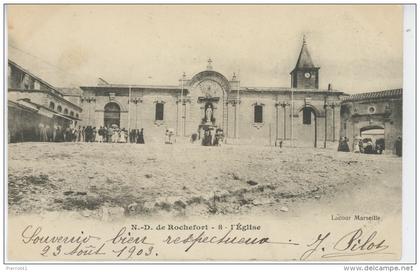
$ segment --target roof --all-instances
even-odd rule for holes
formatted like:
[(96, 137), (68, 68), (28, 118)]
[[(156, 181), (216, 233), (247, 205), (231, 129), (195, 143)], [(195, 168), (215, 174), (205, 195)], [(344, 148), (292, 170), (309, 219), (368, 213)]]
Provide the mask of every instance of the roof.
[[(91, 86), (83, 86), (79, 87), (83, 90), (86, 89), (113, 89), (111, 88), (120, 89), (127, 89), (131, 87), (133, 89), (137, 88), (140, 89), (154, 89), (163, 90), (180, 91), (182, 86), (176, 85), (140, 85), (118, 84), (107, 84), (109, 85)], [(338, 90), (318, 89), (299, 89), (287, 87), (251, 87), (241, 86), (240, 89), (241, 92), (291, 92), (292, 90), (296, 92), (326, 92), (338, 94), (342, 94), (344, 93)], [(231, 88), (231, 92), (236, 92), (236, 87)], [(184, 86), (184, 90), (189, 90), (188, 86)]]
[(11, 107), (20, 108), (20, 109), (32, 112), (36, 112), (39, 110), (36, 107), (25, 105), (21, 103), (16, 102), (11, 100), (8, 100), (8, 107)]
[[(181, 86), (175, 85), (147, 85), (127, 84), (110, 84), (104, 85), (100, 84), (102, 85), (92, 86), (80, 86), (81, 89), (97, 89), (124, 88), (130, 88), (149, 89), (157, 89), (176, 90), (181, 90)], [(187, 87), (183, 88), (186, 89)]]
[(295, 69), (314, 68), (319, 68), (314, 65), (310, 54), (308, 48), (305, 38), (304, 37), (302, 46), (294, 71)]
[[(329, 92), (327, 93), (343, 94), (343, 92), (338, 90), (332, 89), (331, 90), (325, 89), (314, 89), (316, 88), (310, 89), (297, 88), (283, 87), (240, 87), (240, 91), (247, 92), (289, 92), (293, 91), (298, 93), (299, 92), (311, 92), (315, 93), (316, 92), (320, 93)], [(232, 92), (236, 91), (233, 87)]]
[(58, 93), (62, 94), (59, 90), (47, 82), (36, 75), (33, 74), (33, 73), (19, 65), (13, 61), (9, 59), (8, 62), (10, 64), (13, 66), (14, 66), (23, 72), (34, 78), (38, 81), (44, 84), (49, 88), (53, 90), (58, 92)]
[(381, 91), (372, 92), (368, 92), (351, 95), (343, 98), (343, 102), (359, 101), (366, 100), (378, 99), (389, 98), (402, 98), (402, 95), (403, 89), (401, 88), (397, 89), (393, 89)]

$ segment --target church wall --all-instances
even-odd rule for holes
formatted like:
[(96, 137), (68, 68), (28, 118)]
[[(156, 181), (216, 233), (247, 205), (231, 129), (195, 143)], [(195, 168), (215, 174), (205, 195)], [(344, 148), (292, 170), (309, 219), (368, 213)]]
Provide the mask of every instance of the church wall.
[[(204, 115), (204, 103), (198, 101), (196, 97), (185, 96), (185, 105), (178, 104), (179, 94), (174, 90), (144, 89), (142, 90), (132, 90), (132, 104), (128, 104), (128, 96), (123, 93), (110, 97), (104, 89), (97, 93), (91, 90), (85, 90), (83, 96), (82, 126), (90, 125), (98, 127), (104, 125), (104, 108), (107, 103), (114, 102), (121, 107), (120, 120), (120, 127), (128, 130), (129, 124), (128, 118), (130, 114), (130, 128), (144, 129), (145, 138), (150, 142), (164, 142), (165, 133), (166, 129), (171, 128), (178, 133), (178, 139), (182, 141), (181, 110), (185, 109), (185, 135), (187, 139), (192, 133), (196, 133)], [(280, 94), (268, 92), (264, 93), (247, 92), (241, 94), (237, 113), (232, 94), (227, 107), (223, 107), (224, 100), (223, 96), (219, 101), (214, 103), (214, 116), (216, 120), (216, 125), (226, 127), (225, 135), (230, 139), (235, 139), (236, 134), (239, 140), (229, 141), (244, 144), (249, 143), (267, 145), (274, 145), (276, 140), (290, 141), (291, 133), (291, 105), (290, 94)], [(315, 94), (299, 93), (295, 92), (294, 100), (293, 136), (297, 146), (313, 146), (315, 135), (315, 119), (313, 115), (311, 125), (303, 125), (303, 109), (305, 102), (314, 108), (317, 115), (317, 140), (322, 144), (324, 140), (324, 103), (323, 96)], [(164, 103), (164, 121), (155, 121), (155, 109), (157, 101)], [(261, 105), (263, 109), (263, 123), (254, 123), (254, 105)], [(333, 109), (329, 109), (328, 120), (327, 141), (333, 141), (332, 122), (332, 113)], [(336, 136), (338, 140), (340, 127), (339, 106), (336, 110)], [(286, 101), (286, 124), (284, 124), (284, 108), (280, 105)], [(227, 119), (223, 120), (223, 110), (229, 111), (225, 115)], [(235, 117), (240, 121), (237, 128)], [(284, 139), (284, 129), (286, 129), (286, 139)]]
[(81, 106), (83, 110), (82, 111), (80, 115), (81, 123), (80, 121), (80, 126), (85, 126), (85, 127), (89, 125), (93, 126), (95, 125), (95, 121), (91, 116), (92, 112), (96, 111), (95, 110), (96, 105), (96, 101), (92, 101), (87, 99), (88, 98), (92, 98), (99, 99), (96, 96), (95, 92), (90, 90), (84, 90), (83, 93), (81, 101)]
[(234, 138), (235, 136), (235, 124), (236, 126), (235, 117), (236, 105), (229, 102), (227, 106), (228, 115), (227, 120), (227, 131), (226, 136), (229, 138)]
[[(143, 128), (144, 130), (145, 140), (152, 142), (164, 142), (164, 138), (166, 129), (171, 128), (175, 129), (177, 120), (177, 111), (176, 96), (166, 93), (146, 92), (142, 98), (143, 99), (142, 103), (138, 104), (137, 108), (138, 112), (137, 127), (139, 129)], [(156, 103), (164, 103), (164, 112), (162, 121), (155, 120), (155, 115)], [(131, 117), (131, 121), (133, 125), (132, 128), (136, 127), (135, 126), (135, 113)]]
[[(200, 123), (204, 115), (204, 103), (199, 103), (195, 97), (188, 102), (187, 102), (185, 106), (184, 106), (186, 114), (185, 117), (186, 123), (186, 127), (184, 131), (184, 135), (186, 136), (190, 136), (194, 133), (198, 133), (198, 126)], [(221, 110), (223, 109), (217, 105), (214, 106), (217, 107), (216, 111)]]
[[(275, 96), (271, 94), (247, 94), (241, 96), (239, 123), (239, 138), (242, 139), (240, 143), (254, 143), (266, 145), (273, 144), (274, 142), (276, 124), (275, 113)], [(259, 105), (263, 107), (263, 123), (254, 123), (254, 109), (255, 105)]]
[[(269, 144), (274, 145), (276, 139), (286, 142), (290, 141), (292, 132), (291, 105), (290, 95), (266, 93), (243, 93), (241, 97), (239, 121), (239, 135), (240, 143), (248, 143)], [(295, 93), (294, 98), (293, 138), (297, 146), (314, 146), (315, 136), (315, 122), (316, 120), (317, 146), (323, 146), (325, 131), (324, 95), (301, 93)], [(327, 142), (331, 142), (338, 139), (340, 132), (340, 122), (339, 107), (328, 108), (327, 117)], [(314, 108), (316, 116), (312, 113), (312, 121), (310, 125), (303, 124), (303, 112), (302, 110), (305, 105), (305, 101), (310, 107)], [(235, 124), (234, 107), (230, 104), (228, 137), (234, 137), (234, 128)], [(254, 106), (257, 104), (263, 106), (263, 123), (254, 123)], [(337, 102), (339, 97), (330, 96), (330, 100)], [(335, 113), (335, 125), (333, 125), (333, 110)], [(282, 106), (286, 102), (286, 113)], [(286, 139), (284, 139), (284, 133), (286, 129)], [(286, 120), (283, 118), (286, 114)], [(335, 136), (333, 131), (335, 129)]]
[[(82, 117), (83, 121), (81, 125), (85, 126), (89, 125), (98, 127), (104, 125), (104, 108), (107, 103), (114, 102), (118, 104), (121, 110), (120, 115), (120, 127), (123, 128), (139, 129), (144, 128), (145, 140), (152, 142), (164, 142), (165, 132), (167, 128), (171, 128), (175, 129), (177, 126), (177, 108), (178, 106), (176, 102), (177, 96), (173, 91), (157, 91), (144, 89), (146, 90), (132, 90), (131, 97), (132, 100), (130, 104), (128, 95), (120, 95), (117, 91), (113, 91), (116, 95), (112, 97), (108, 95), (100, 95), (107, 92), (102, 90), (96, 96), (94, 91), (88, 90), (84, 90), (84, 98), (95, 97), (91, 102), (85, 99), (82, 103), (83, 110)], [(157, 102), (164, 102), (164, 120), (161, 121), (155, 120), (155, 111)], [(132, 101), (137, 99), (137, 101)]]

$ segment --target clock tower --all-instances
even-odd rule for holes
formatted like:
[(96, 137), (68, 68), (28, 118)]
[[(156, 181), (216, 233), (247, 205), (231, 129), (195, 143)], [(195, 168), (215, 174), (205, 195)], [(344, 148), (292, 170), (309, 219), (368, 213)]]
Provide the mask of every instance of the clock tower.
[(317, 67), (313, 64), (311, 56), (310, 56), (306, 41), (304, 36), (302, 47), (295, 67), (291, 73), (291, 88), (310, 89), (319, 89), (319, 71), (320, 67)]

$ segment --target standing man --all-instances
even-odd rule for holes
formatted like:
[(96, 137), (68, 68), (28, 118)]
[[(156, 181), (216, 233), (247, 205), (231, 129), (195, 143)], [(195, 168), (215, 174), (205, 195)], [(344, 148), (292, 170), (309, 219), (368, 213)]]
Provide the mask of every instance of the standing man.
[(395, 144), (396, 155), (400, 157), (402, 156), (402, 138), (403, 137), (399, 136), (396, 141)]

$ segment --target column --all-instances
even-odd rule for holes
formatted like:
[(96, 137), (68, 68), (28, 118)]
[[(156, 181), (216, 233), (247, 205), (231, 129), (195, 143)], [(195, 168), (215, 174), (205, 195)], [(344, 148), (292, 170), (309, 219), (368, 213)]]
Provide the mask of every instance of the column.
[[(131, 100), (132, 104), (133, 104), (130, 110), (133, 111), (134, 111), (134, 117), (133, 114), (130, 114), (131, 129), (139, 129), (141, 124), (141, 106), (138, 104), (142, 103), (142, 98), (140, 97), (132, 97)], [(140, 126), (139, 124), (140, 122)]]
[(287, 138), (287, 110), (286, 112), (287, 106), (290, 106), (290, 104), (285, 101), (282, 101), (284, 102), (278, 104), (278, 106), (281, 106), (283, 110), (283, 114), (282, 112), (283, 118), (283, 137), (282, 135), (283, 140), (286, 140)]
[(179, 98), (177, 98), (176, 103), (177, 104), (176, 109), (177, 114), (176, 123), (176, 136), (179, 136), (180, 134), (180, 102)]
[(237, 104), (235, 100), (234, 102), (233, 100), (232, 105), (234, 108), (234, 137), (236, 140), (237, 136), (237, 130), (238, 126), (237, 121)]
[(225, 131), (225, 135), (227, 139), (228, 138), (229, 124), (229, 108), (228, 106), (229, 104), (227, 99), (225, 102), (224, 100), (224, 105), (226, 113), (225, 128), (224, 126)]
[(279, 137), (278, 138), (279, 134), (279, 108), (278, 108), (279, 106), (278, 101), (275, 105), (276, 112), (276, 116), (275, 131), (275, 143), (276, 143)]
[(188, 136), (186, 135), (193, 131), (192, 130), (190, 119), (191, 115), (191, 101), (190, 97), (184, 97), (183, 102), (182, 109), (183, 121), (182, 132), (182, 136)]
[(185, 99), (182, 105), (182, 107), (183, 129), (182, 136), (186, 136), (187, 127), (189, 128), (188, 122), (189, 120), (188, 112), (189, 108), (185, 102)]

